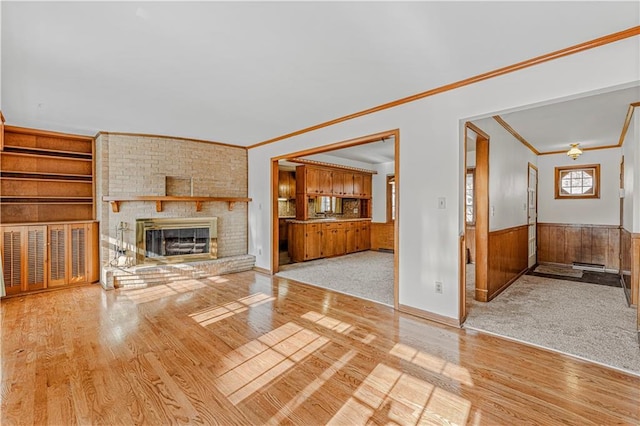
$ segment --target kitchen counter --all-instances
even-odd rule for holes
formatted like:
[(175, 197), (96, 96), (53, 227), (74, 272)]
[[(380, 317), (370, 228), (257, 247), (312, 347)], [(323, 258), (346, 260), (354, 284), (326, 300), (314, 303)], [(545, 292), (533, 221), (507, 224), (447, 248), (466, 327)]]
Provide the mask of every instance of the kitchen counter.
[(371, 218), (347, 218), (343, 219), (335, 218), (315, 218), (311, 219), (305, 220), (290, 219), (286, 221), (289, 223), (296, 223), (300, 224), (311, 223), (333, 223), (346, 222), (367, 221), (371, 221)]

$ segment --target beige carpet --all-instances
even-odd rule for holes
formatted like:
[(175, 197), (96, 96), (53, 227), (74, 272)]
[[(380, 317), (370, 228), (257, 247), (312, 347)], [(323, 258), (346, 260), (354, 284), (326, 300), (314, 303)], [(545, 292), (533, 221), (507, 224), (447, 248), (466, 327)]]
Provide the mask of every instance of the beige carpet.
[(473, 300), (473, 270), (468, 274), (467, 297), (469, 313), (464, 327), (489, 332), (555, 350), (640, 375), (640, 348), (637, 341), (636, 322), (636, 309), (627, 306), (622, 288), (524, 275), (491, 302), (484, 303)]
[(392, 253), (373, 251), (366, 251), (335, 257), (315, 260), (282, 266), (280, 271), (276, 275), (286, 278), (370, 300), (393, 306), (394, 269)]

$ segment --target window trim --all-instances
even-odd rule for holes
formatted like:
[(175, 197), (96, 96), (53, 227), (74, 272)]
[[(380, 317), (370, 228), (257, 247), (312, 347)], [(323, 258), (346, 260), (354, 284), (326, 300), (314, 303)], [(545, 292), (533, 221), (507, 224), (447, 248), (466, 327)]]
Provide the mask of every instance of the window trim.
[[(600, 198), (600, 164), (585, 164), (587, 165), (563, 166), (555, 167), (554, 192), (554, 199), (596, 199)], [(579, 170), (584, 170), (586, 169), (594, 169), (594, 175), (593, 180), (595, 188), (592, 194), (586, 194), (582, 195), (574, 194), (562, 194), (560, 187), (561, 181), (560, 177), (561, 173)]]
[[(391, 174), (386, 176), (386, 199), (387, 203), (386, 204), (387, 210), (386, 214), (387, 218), (387, 223), (393, 223), (395, 214), (394, 209), (394, 192), (391, 187), (395, 190), (398, 190), (395, 187), (395, 174)], [(393, 184), (391, 183), (393, 180)]]

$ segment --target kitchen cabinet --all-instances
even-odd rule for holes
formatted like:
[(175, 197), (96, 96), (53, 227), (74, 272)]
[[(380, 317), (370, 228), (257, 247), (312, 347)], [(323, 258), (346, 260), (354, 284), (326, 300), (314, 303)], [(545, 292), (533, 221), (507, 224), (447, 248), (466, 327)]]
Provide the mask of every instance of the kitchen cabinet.
[(297, 262), (347, 254), (370, 249), (370, 225), (369, 221), (350, 220), (352, 221), (333, 221), (293, 222), (289, 224), (290, 236), (289, 246), (290, 250), (289, 255), (293, 262)]
[(363, 178), (363, 188), (362, 197), (365, 198), (371, 198), (372, 196), (372, 176), (370, 175), (364, 175)]
[(370, 198), (372, 190), (372, 182), (371, 175), (366, 173), (355, 172), (305, 165), (296, 167), (296, 194), (319, 195), (331, 195), (336, 197), (349, 198), (353, 197), (360, 198)]
[(352, 253), (357, 251), (356, 246), (357, 248), (356, 239), (356, 231), (358, 228), (358, 222), (346, 222), (345, 237), (346, 253)]
[(330, 195), (332, 192), (332, 170), (321, 168), (306, 165), (296, 167), (296, 177), (298, 178), (296, 182), (296, 194), (322, 195)]
[(290, 223), (290, 239), (289, 244), (290, 252), (289, 254), (293, 262), (301, 262), (307, 260), (311, 260), (323, 257), (322, 246), (322, 223)]
[(361, 222), (357, 222), (356, 235), (356, 251), (369, 250), (371, 245), (370, 240), (370, 222), (366, 221)]
[(62, 223), (39, 225), (14, 225), (1, 227), (0, 251), (2, 252), (3, 270), (6, 294), (9, 295), (62, 286), (75, 283), (94, 282), (99, 279), (98, 244), (98, 222)]
[(322, 252), (324, 257), (343, 255), (347, 253), (346, 248), (346, 223), (323, 223), (322, 244)]
[(295, 173), (290, 171), (280, 170), (278, 176), (278, 198), (289, 200), (296, 198), (296, 184)]

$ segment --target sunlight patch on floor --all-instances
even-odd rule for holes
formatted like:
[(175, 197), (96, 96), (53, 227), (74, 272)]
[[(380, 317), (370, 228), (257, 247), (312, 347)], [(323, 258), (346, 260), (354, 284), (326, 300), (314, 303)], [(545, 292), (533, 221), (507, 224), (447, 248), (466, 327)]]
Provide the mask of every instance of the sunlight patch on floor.
[(215, 382), (215, 386), (235, 405), (266, 386), (272, 381), (280, 376), (311, 354), (329, 342), (328, 338), (319, 335), (296, 324), (290, 322), (244, 345), (228, 354), (220, 369), (221, 373)]
[(265, 303), (275, 300), (275, 297), (269, 296), (263, 293), (257, 293), (241, 298), (235, 301), (205, 309), (189, 315), (194, 320), (204, 327), (224, 319)]
[(469, 372), (466, 368), (457, 365), (446, 361), (440, 358), (416, 349), (401, 343), (396, 343), (389, 353), (421, 367), (450, 378), (468, 386), (473, 386), (473, 381)]

